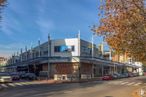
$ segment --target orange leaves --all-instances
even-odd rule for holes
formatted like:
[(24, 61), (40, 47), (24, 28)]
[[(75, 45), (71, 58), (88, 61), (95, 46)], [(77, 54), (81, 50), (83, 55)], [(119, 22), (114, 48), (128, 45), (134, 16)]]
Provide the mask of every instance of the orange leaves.
[(6, 1), (7, 0), (0, 0), (0, 6), (2, 6)]
[[(101, 5), (102, 9), (99, 9), (105, 14), (101, 13), (100, 16), (102, 15), (100, 22), (100, 26), (95, 30), (98, 34), (106, 36), (107, 43), (114, 49), (117, 50), (125, 51), (129, 52), (134, 56), (138, 54), (140, 55), (138, 56), (145, 56), (146, 58), (146, 53), (145, 55), (146, 49), (146, 38), (145, 40), (146, 34), (146, 12), (145, 14), (146, 10), (144, 6), (143, 5), (143, 1), (145, 0), (102, 0), (103, 3)], [(142, 59), (144, 58), (140, 58), (138, 59)], [(143, 54), (144, 52), (144, 55)]]

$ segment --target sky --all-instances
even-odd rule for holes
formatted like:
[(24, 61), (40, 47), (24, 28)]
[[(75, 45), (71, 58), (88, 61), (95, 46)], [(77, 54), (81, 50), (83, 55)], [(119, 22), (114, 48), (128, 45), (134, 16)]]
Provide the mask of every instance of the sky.
[[(40, 40), (42, 44), (43, 42), (47, 41), (48, 32), (50, 34), (52, 39), (72, 38), (77, 36), (79, 29), (81, 34), (81, 38), (88, 41), (91, 41), (92, 32), (89, 28), (95, 24), (98, 25), (99, 22), (98, 11), (99, 0), (8, 0), (8, 4), (7, 5), (2, 11), (2, 20), (0, 23), (0, 56), (8, 57), (17, 52), (20, 52), (21, 47), (22, 49), (23, 47), (23, 51), (26, 45), (29, 49), (31, 46), (35, 46), (37, 45), (37, 41)], [(94, 40), (97, 44), (101, 42), (103, 38), (99, 37), (95, 37)]]

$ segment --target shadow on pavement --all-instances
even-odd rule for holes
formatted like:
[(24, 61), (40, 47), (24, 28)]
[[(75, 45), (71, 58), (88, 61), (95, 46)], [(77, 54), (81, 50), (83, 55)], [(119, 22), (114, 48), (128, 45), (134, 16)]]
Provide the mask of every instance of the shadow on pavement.
[(104, 96), (107, 97), (114, 97), (112, 96)]

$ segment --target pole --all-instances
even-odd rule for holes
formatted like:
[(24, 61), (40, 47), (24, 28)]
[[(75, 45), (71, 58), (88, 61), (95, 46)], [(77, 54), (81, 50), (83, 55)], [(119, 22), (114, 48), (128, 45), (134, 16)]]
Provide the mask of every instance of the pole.
[(92, 58), (95, 56), (93, 55), (94, 53), (94, 35), (92, 33)]
[(40, 39), (38, 40), (39, 52), (39, 58), (41, 55), (40, 44)]
[(22, 52), (23, 52), (21, 47), (20, 53), (20, 57), (21, 63), (23, 61), (23, 57)]
[(112, 60), (112, 49), (110, 48), (109, 60)]
[(26, 55), (26, 61), (28, 58), (27, 46), (25, 46), (25, 50), (26, 54), (25, 57)]
[(47, 81), (51, 75), (51, 68), (50, 63), (51, 51), (51, 38), (49, 33), (48, 36), (48, 72)]
[(78, 54), (79, 58), (78, 71), (78, 76), (80, 81), (81, 77), (81, 73), (80, 71), (81, 67), (80, 58), (81, 53), (80, 55), (80, 45), (81, 47), (80, 42), (80, 29), (78, 32)]

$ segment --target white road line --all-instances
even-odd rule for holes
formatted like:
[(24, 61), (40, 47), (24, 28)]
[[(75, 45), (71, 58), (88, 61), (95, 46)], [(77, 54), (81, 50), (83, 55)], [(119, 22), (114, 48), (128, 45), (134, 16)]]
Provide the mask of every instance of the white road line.
[(23, 85), (28, 85), (28, 83), (24, 82), (19, 82)]
[(133, 86), (137, 86), (143, 83), (138, 83)]
[(6, 88), (9, 87), (5, 84), (1, 84), (1, 86)]
[(14, 83), (15, 85), (22, 86), (22, 84), (20, 83)]
[(128, 82), (124, 82), (122, 83), (120, 84), (122, 85), (130, 83)]
[(129, 85), (136, 84), (134, 83), (136, 82), (132, 82), (128, 84), (126, 85)]
[(119, 84), (125, 82), (123, 81), (118, 81), (113, 84)]
[(74, 91), (66, 91), (63, 93), (72, 93)]
[(7, 85), (14, 87), (15, 87), (15, 84), (11, 83), (10, 83)]
[(123, 81), (117, 81), (120, 83), (125, 82)]

